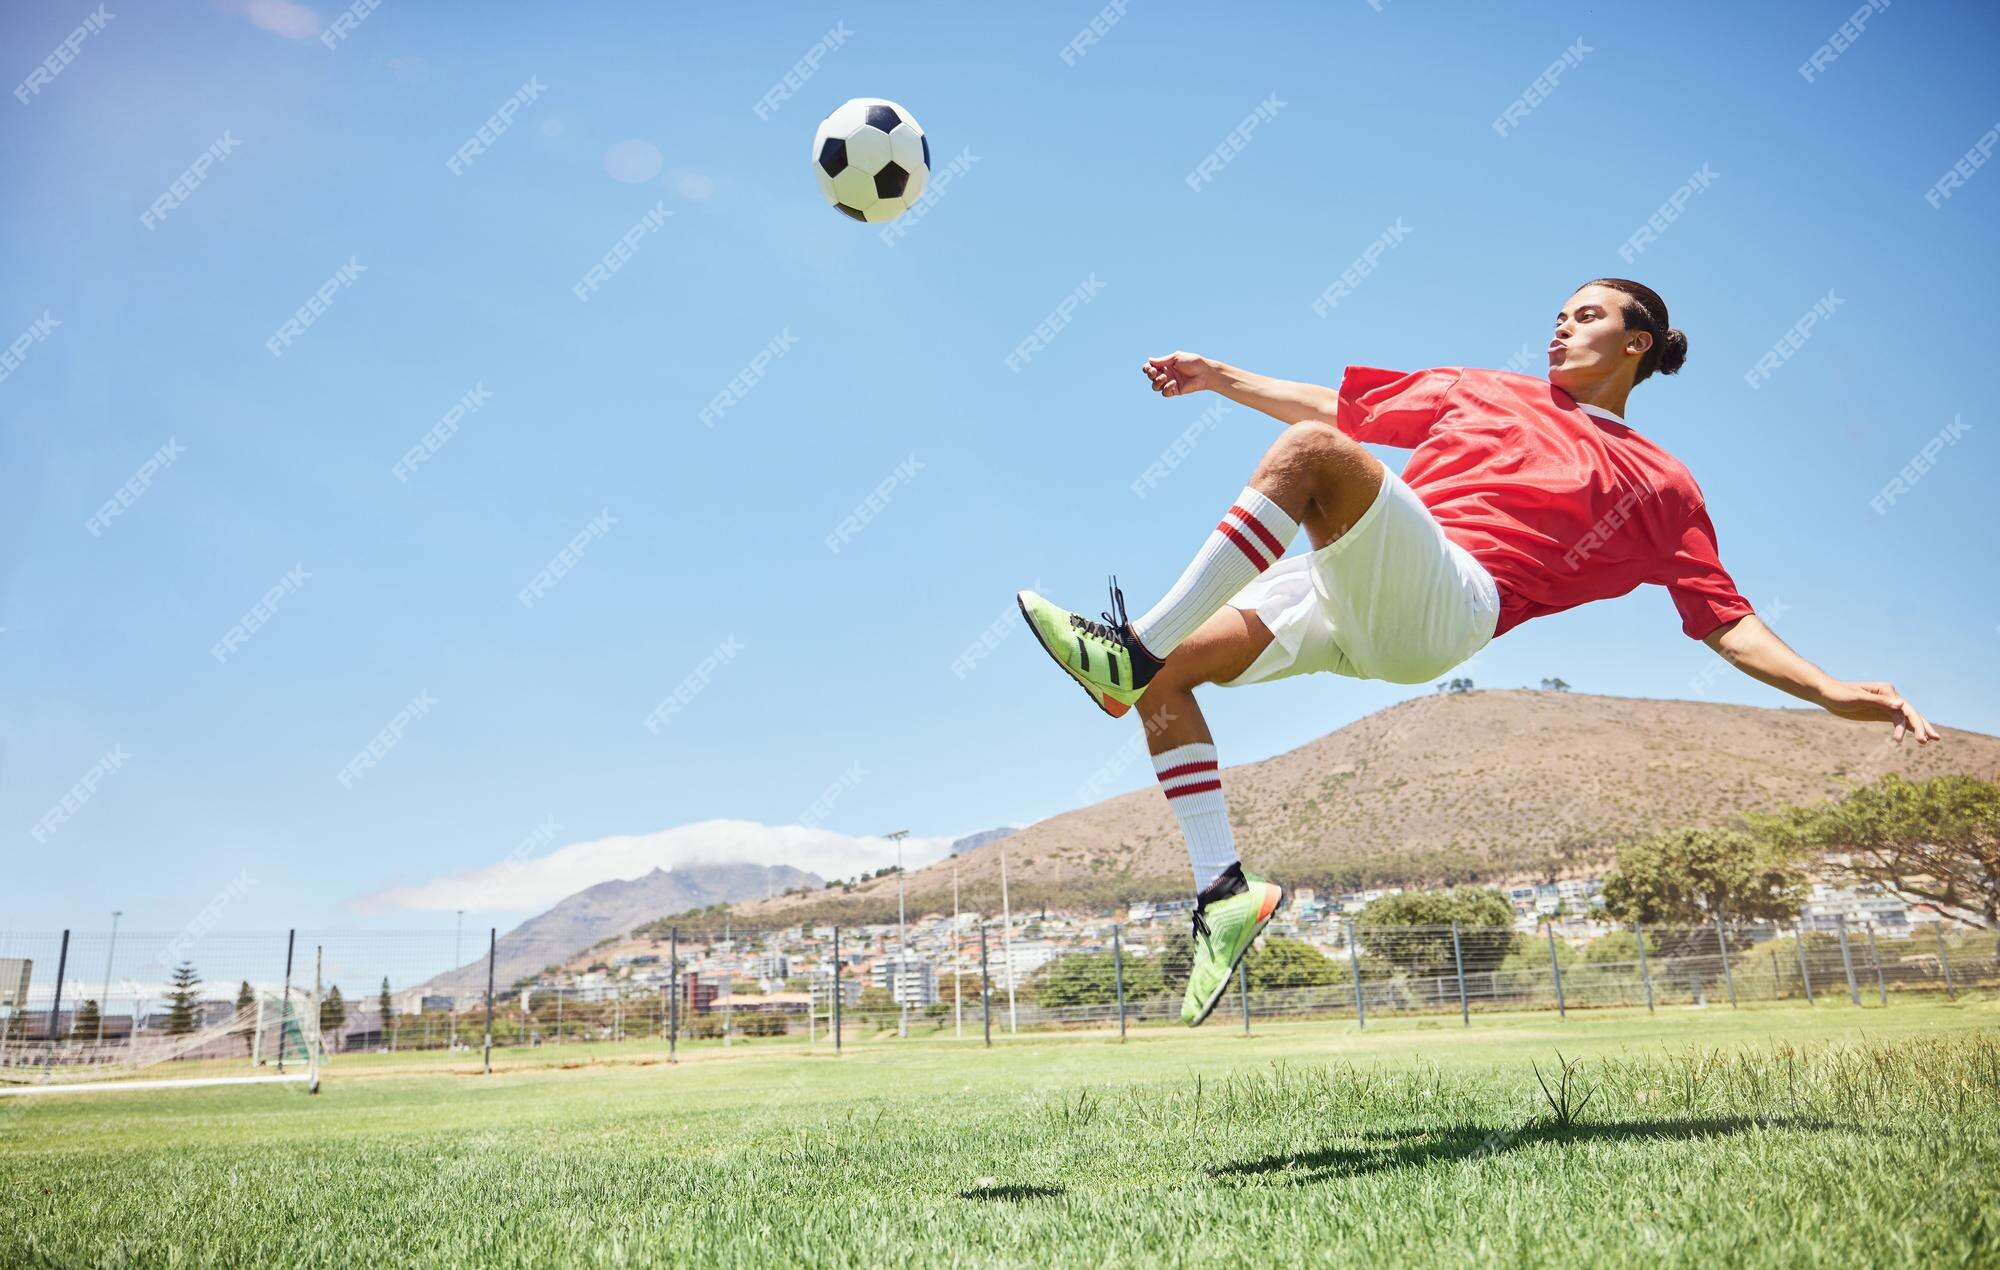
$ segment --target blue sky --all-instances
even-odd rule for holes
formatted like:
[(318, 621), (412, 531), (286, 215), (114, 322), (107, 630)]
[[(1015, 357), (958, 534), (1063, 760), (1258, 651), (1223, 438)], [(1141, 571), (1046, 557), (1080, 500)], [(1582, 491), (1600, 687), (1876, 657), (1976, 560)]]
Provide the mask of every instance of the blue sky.
[[(946, 8), (435, 5), (389, 0), (329, 41), (332, 5), (121, 6), (38, 86), (27, 76), (93, 9), (78, 2), (7, 10), (0, 106), (0, 346), (30, 340), (0, 385), (0, 832), (9, 844), (0, 928), (180, 927), (245, 869), (258, 884), (222, 914), (224, 928), (449, 926), (450, 892), (510, 855), (718, 820), (822, 827), (818, 837), (746, 829), (737, 841), (845, 870), (889, 858), (856, 838), (906, 826), (924, 840), (1060, 813), (1130, 732), (1089, 712), (1011, 617), (1018, 586), (1094, 611), (1110, 571), (1141, 608), (1174, 576), (1277, 427), (1238, 409), (1142, 500), (1130, 485), (1214, 399), (1156, 400), (1137, 371), (1142, 357), (1184, 347), (1266, 372), (1332, 383), (1343, 364), (1496, 366), (1541, 343), (1571, 286), (1602, 273), (1635, 275), (1663, 292), (1692, 345), (1687, 370), (1639, 389), (1628, 418), (1687, 462), (1706, 488), (1728, 566), (1785, 638), (1840, 676), (1892, 679), (1942, 725), (2000, 732), (1992, 487), (2000, 452), (1988, 391), (2000, 175), (1979, 170), (1934, 207), (1924, 196), (2000, 119), (1989, 6), (1891, 5), (1813, 70), (1853, 3), (1539, 11), (1394, 0), (1215, 11), (1136, 0), (1079, 56), (1061, 56), (1098, 7), (1042, 4), (993, 20)], [(1489, 648), (1477, 682), (1514, 688), (1557, 674), (1584, 692), (1689, 698), (1709, 657), (1656, 590), (1524, 626)], [(969, 153), (969, 166), (893, 247), (822, 203), (806, 161), (818, 118), (856, 95), (897, 99), (927, 128), (936, 166)], [(1211, 697), (1225, 762), (1271, 756), (1414, 691), (1323, 677)], [(391, 467), (475, 387), (491, 395), (408, 481)], [(790, 348), (712, 428), (697, 416), (759, 350), (782, 338)], [(1392, 224), (1408, 232), (1325, 317), (1311, 303)], [(343, 785), (341, 769), (421, 693), (434, 700), (374, 766)], [(586, 303), (571, 287), (650, 211), (658, 225)], [(1840, 303), (1759, 387), (1744, 375), (1831, 291)], [(458, 175), (446, 161), (526, 83), (534, 100)], [(43, 842), (31, 831), (108, 751), (129, 754)], [(1618, 248), (1702, 170), (1715, 175), (1630, 263)], [(850, 32), (766, 119), (753, 109), (828, 31)], [(1096, 292), (1018, 372), (1007, 356), (1080, 286)], [(1884, 515), (1870, 503), (1953, 420), (1956, 438)], [(1276, 98), (1249, 143), (1195, 190), (1186, 179), (1243, 119)], [(350, 280), (276, 358), (266, 341), (344, 266)], [(85, 522), (170, 443), (174, 460), (94, 535)], [(150, 229), (141, 216), (218, 141), (228, 152)], [(642, 720), (722, 647), (704, 686), (656, 733)], [(580, 533), (583, 555), (530, 609), (516, 597)], [(886, 479), (889, 500), (836, 554), (824, 541)], [(1493, 123), (1579, 41), (1553, 89), (1501, 131)], [(210, 651), (275, 587), (272, 616), (219, 661)], [(1724, 676), (1709, 698), (1779, 706), (1778, 693)], [(1005, 636), (968, 675), (951, 667), (989, 629)]]

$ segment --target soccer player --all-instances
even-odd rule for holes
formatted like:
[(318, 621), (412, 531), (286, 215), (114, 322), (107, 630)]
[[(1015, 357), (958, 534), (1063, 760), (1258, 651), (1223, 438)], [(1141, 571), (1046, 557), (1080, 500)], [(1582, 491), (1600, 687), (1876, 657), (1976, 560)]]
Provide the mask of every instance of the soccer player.
[[(1243, 956), (1284, 898), (1283, 887), (1242, 869), (1225, 806), (1216, 751), (1193, 692), (1199, 684), (1239, 686), (1315, 671), (1400, 683), (1429, 682), (1521, 622), (1656, 583), (1668, 589), (1686, 632), (1748, 675), (1848, 719), (1891, 724), (1893, 740), (1937, 741), (1940, 733), (1887, 683), (1839, 681), (1789, 648), (1761, 622), (1722, 565), (1701, 491), (1685, 466), (1623, 420), (1630, 391), (1651, 376), (1680, 370), (1688, 344), (1655, 291), (1631, 280), (1601, 277), (1576, 290), (1556, 316), (1546, 378), (1465, 367), (1403, 373), (1349, 366), (1338, 390), (1263, 377), (1184, 351), (1146, 361), (1142, 369), (1162, 397), (1210, 390), (1288, 424), (1168, 594), (1133, 620), (1113, 579), (1110, 610), (1097, 622), (1021, 591), (1019, 605), (1044, 648), (1114, 718), (1140, 704), (1158, 779), (1187, 841), (1196, 881), (1195, 956), (1181, 1015), (1192, 1026), (1207, 1019)], [(1363, 448), (1363, 441), (1413, 450), (1400, 478)], [(1313, 550), (1285, 556), (1301, 526)]]

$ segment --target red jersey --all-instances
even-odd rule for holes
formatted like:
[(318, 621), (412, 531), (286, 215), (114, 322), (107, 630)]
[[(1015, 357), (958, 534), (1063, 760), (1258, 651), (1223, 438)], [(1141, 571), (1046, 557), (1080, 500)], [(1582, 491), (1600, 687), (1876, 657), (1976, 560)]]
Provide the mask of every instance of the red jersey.
[(1580, 404), (1544, 379), (1506, 372), (1451, 368), (1405, 373), (1349, 366), (1339, 390), (1338, 427), (1356, 440), (1414, 450), (1402, 476), (1451, 539), (1475, 557), (1495, 579), (1502, 599), (1495, 635), (1535, 617), (1627, 593), (1645, 582), (1666, 586), (1691, 638), (1702, 639), (1719, 626), (1753, 612), (1720, 562), (1715, 536), (1700, 489), (1684, 465), (1608, 411)]

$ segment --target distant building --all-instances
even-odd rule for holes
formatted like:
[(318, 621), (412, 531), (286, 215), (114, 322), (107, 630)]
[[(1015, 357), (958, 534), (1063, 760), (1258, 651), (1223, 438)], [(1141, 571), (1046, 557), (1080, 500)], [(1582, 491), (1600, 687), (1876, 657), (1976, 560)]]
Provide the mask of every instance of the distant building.
[(790, 977), (791, 973), (790, 957), (782, 953), (773, 952), (758, 955), (752, 961), (752, 973), (757, 979), (782, 981)]
[(902, 958), (885, 957), (876, 962), (871, 975), (874, 985), (889, 990), (896, 1005), (920, 1008), (930, 1005), (937, 1000), (935, 967), (927, 961), (911, 956)]
[[(830, 1012), (833, 998), (833, 977), (830, 969), (815, 970), (809, 978), (809, 988), (812, 1000), (812, 1009), (817, 1013), (824, 1014)], [(841, 991), (840, 995), (843, 1008), (857, 1006), (866, 984), (858, 976), (844, 975), (840, 982)]]
[(1802, 906), (1800, 920), (1805, 929), (1813, 931), (1834, 931), (1843, 923), (1856, 929), (1871, 928), (1885, 937), (1906, 938), (1911, 934), (1913, 923), (1937, 921), (1936, 912), (1929, 910), (1916, 910), (1878, 885), (1868, 883), (1845, 889), (1822, 881), (1811, 884), (1808, 902)]
[(704, 975), (697, 971), (688, 971), (683, 978), (683, 1001), (686, 1009), (692, 1014), (704, 1014), (713, 1009), (719, 996), (726, 995), (729, 984), (727, 978)]

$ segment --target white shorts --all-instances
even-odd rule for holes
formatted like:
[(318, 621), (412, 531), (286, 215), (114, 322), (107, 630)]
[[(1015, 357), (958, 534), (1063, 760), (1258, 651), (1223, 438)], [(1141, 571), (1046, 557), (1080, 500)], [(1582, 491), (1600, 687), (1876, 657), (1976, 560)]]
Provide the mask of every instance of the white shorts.
[(1394, 472), (1386, 472), (1381, 492), (1361, 518), (1336, 541), (1311, 553), (1284, 557), (1230, 600), (1229, 607), (1256, 613), (1274, 635), (1273, 641), (1231, 687), (1315, 671), (1400, 683), (1425, 683), (1469, 658), (1492, 639), (1499, 613), (1499, 593), (1493, 578), (1467, 551), (1451, 541), (1412, 490)]

